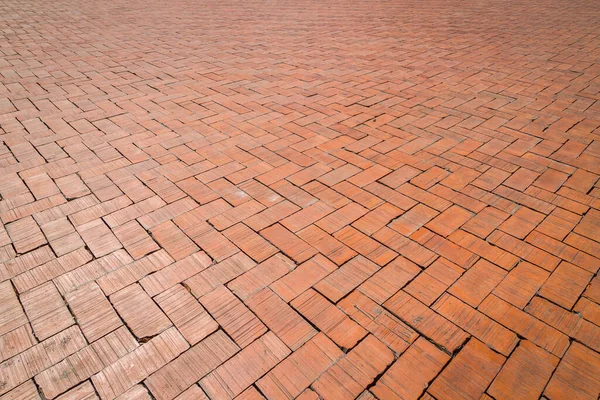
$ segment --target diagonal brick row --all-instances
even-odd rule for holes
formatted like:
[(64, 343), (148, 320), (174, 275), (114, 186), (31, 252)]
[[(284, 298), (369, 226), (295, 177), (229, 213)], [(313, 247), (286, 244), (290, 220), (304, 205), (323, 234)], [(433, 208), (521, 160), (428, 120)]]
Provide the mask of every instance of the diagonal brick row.
[(557, 0), (534, 2), (378, 1), (214, 1), (128, 2), (5, 0), (0, 9), (0, 400), (21, 400), (384, 399), (598, 399), (600, 392), (600, 68), (599, 2), (585, 0), (566, 5)]

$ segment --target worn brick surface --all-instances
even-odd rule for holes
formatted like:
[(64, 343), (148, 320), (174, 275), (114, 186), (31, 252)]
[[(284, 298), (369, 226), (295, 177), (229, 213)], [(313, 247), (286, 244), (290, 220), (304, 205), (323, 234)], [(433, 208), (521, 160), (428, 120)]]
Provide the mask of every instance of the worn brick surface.
[(156, 1), (6, 0), (0, 4), (0, 399), (120, 400), (287, 399), (599, 399), (600, 389), (600, 7), (599, 1), (475, 2), (440, 0), (275, 1), (191, 0)]

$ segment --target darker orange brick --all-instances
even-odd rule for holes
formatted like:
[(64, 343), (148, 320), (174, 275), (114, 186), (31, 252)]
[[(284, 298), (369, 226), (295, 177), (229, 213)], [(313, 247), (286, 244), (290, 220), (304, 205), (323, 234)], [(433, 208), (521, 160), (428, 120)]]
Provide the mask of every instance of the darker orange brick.
[(467, 222), (473, 215), (473, 214), (457, 206), (452, 206), (425, 225), (425, 227), (442, 236), (446, 237)]
[(504, 300), (521, 309), (525, 307), (530, 300), (536, 293), (549, 276), (548, 272), (529, 263), (525, 262), (521, 262), (513, 269), (512, 269), (493, 291), (495, 295)]
[(467, 333), (407, 294), (400, 290), (397, 294), (384, 303), (385, 307), (404, 321), (439, 345), (452, 352), (462, 345), (468, 337)]
[(338, 265), (341, 265), (356, 255), (357, 253), (333, 237), (314, 225), (310, 225), (310, 226), (298, 232), (298, 236), (307, 243), (319, 251), (328, 258)]
[(510, 234), (515, 237), (522, 239), (526, 237), (545, 217), (544, 215), (524, 207), (517, 209), (517, 212), (500, 225), (498, 229)]
[(516, 397), (527, 400), (534, 400), (539, 398), (558, 363), (559, 359), (528, 341), (522, 341), (519, 346), (513, 353), (502, 368), (494, 381), (488, 391), (495, 399), (511, 399)]
[(260, 232), (261, 235), (284, 253), (297, 262), (302, 263), (314, 255), (318, 252), (315, 248), (311, 246), (294, 234), (279, 224), (275, 224)]
[(420, 338), (411, 345), (409, 349), (402, 354), (377, 382), (371, 390), (378, 398), (384, 399), (417, 399), (421, 396), (431, 380), (438, 374), (450, 359), (449, 356), (424, 338)]
[(464, 301), (473, 307), (477, 307), (482, 300), (503, 280), (506, 275), (506, 271), (484, 260), (480, 260), (468, 270), (464, 274), (460, 279), (451, 286), (448, 292)]
[(571, 309), (592, 278), (593, 274), (567, 262), (562, 262), (552, 273), (539, 291), (539, 295), (542, 296), (567, 309)]
[(332, 340), (341, 347), (349, 349), (353, 348), (368, 332), (353, 321), (337, 307), (329, 302), (326, 298), (311, 289), (309, 289), (293, 300), (290, 304), (307, 319)]
[[(437, 378), (433, 382), (428, 390), (435, 398), (452, 399), (477, 399), (481, 397), (500, 369), (505, 360), (503, 356), (495, 353), (482, 343), (475, 339), (471, 339), (467, 344), (452, 360)], [(468, 376), (468, 380), (464, 378)]]

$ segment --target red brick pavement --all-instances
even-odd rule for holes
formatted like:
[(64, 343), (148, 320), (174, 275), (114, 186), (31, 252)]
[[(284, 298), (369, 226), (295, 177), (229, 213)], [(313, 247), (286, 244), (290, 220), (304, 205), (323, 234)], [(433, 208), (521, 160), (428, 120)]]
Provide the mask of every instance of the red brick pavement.
[(600, 391), (600, 277), (600, 5), (599, 1), (299, 0), (183, 0), (161, 1), (3, 0), (0, 9), (0, 399), (318, 399), (597, 399)]

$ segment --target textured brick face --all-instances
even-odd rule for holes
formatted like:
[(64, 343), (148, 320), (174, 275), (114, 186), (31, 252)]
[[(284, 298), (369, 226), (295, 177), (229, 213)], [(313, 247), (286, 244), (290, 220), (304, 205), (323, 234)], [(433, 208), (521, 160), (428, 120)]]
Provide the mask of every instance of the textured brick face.
[(166, 400), (249, 399), (599, 399), (600, 389), (600, 38), (598, 1), (304, 0), (183, 0), (161, 1), (121, 0), (1, 0), (0, 5), (0, 399)]

